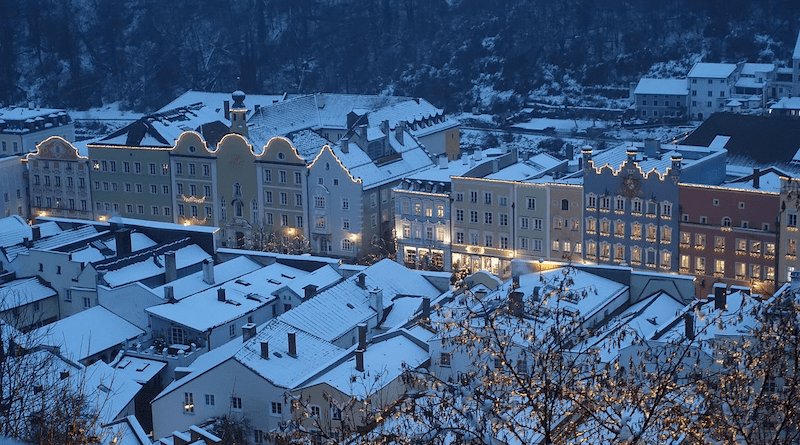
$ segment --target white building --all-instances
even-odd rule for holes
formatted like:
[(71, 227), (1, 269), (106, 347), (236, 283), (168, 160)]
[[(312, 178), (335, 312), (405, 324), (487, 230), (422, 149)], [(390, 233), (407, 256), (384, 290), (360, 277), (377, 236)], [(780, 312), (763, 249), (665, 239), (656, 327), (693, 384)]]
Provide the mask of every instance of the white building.
[(687, 75), (690, 90), (689, 101), (690, 114), (692, 119), (703, 120), (715, 112), (723, 111), (726, 103), (731, 97), (739, 73), (736, 64), (720, 63), (701, 63), (695, 64)]
[(646, 120), (651, 119), (662, 120), (666, 118), (685, 119), (687, 116), (689, 91), (686, 79), (663, 79), (641, 78), (633, 92), (633, 97), (638, 117)]

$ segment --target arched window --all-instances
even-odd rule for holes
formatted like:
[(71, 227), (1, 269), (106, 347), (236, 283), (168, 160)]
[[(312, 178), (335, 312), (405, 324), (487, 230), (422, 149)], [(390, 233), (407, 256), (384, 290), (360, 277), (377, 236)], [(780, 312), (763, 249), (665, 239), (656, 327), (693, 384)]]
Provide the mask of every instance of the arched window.
[(725, 227), (730, 227), (731, 225), (731, 218), (729, 217), (723, 217), (722, 220), (722, 226)]
[(234, 213), (236, 217), (243, 217), (243, 209), (242, 202), (238, 200), (237, 200), (233, 202), (234, 206)]

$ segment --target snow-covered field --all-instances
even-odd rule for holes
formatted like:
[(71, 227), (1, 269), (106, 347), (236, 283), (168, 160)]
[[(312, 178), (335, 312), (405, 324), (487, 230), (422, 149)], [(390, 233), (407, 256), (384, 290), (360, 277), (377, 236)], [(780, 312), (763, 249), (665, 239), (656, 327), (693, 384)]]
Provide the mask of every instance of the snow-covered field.
[(544, 130), (548, 128), (553, 128), (557, 131), (566, 131), (588, 129), (588, 128), (597, 127), (606, 128), (606, 122), (597, 120), (584, 120), (578, 119), (576, 120), (564, 119), (538, 118), (534, 118), (526, 122), (513, 125), (514, 128), (537, 130)]

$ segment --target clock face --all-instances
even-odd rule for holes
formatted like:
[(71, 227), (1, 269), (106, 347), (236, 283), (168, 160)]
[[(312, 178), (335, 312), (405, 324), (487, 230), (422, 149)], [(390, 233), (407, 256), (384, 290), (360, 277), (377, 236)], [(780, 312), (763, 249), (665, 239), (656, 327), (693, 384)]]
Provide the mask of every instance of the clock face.
[(622, 190), (624, 194), (630, 197), (634, 196), (638, 193), (640, 185), (638, 179), (632, 176), (628, 176), (622, 180)]

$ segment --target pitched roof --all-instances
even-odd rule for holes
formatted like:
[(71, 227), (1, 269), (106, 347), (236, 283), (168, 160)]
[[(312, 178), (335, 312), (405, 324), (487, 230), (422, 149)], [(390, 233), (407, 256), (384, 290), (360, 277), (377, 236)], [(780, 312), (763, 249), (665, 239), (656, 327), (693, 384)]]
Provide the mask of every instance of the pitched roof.
[[(132, 123), (88, 145), (130, 147), (148, 147), (168, 149), (172, 148), (179, 136), (186, 131), (197, 131), (203, 133), (204, 126), (218, 121), (225, 127), (229, 127), (230, 123), (226, 121), (222, 122), (216, 112), (200, 103), (190, 105), (173, 109), (165, 110), (145, 116)], [(207, 143), (211, 146), (215, 146), (218, 140), (211, 138), (209, 134), (204, 134)]]
[(350, 331), (357, 325), (377, 315), (375, 309), (370, 306), (369, 290), (378, 288), (382, 290), (384, 308), (389, 307), (397, 295), (409, 295), (435, 297), (439, 295), (439, 291), (420, 274), (388, 259), (385, 259), (363, 270), (365, 277), (365, 288), (359, 287), (357, 274), (335, 285), (280, 316), (281, 320), (299, 329), (313, 334), (329, 341), (333, 341)]
[(709, 63), (699, 62), (694, 65), (686, 77), (693, 78), (691, 77), (710, 78), (726, 78), (732, 74), (736, 70), (737, 66), (736, 64), (721, 63)]
[[(298, 384), (320, 369), (324, 365), (335, 359), (343, 350), (333, 344), (305, 332), (297, 330), (292, 326), (278, 319), (273, 319), (239, 350), (235, 353), (235, 359), (261, 376), (278, 386), (286, 388), (291, 388)], [(289, 355), (288, 342), (288, 333), (295, 333), (296, 356)], [(262, 359), (261, 354), (261, 342), (267, 342), (269, 346), (269, 359)]]
[(402, 333), (370, 344), (363, 353), (363, 361), (364, 371), (358, 371), (355, 367), (356, 358), (354, 353), (346, 360), (334, 367), (325, 371), (302, 385), (306, 388), (321, 384), (327, 384), (345, 394), (359, 398), (367, 397), (399, 377), (408, 367), (415, 368), (419, 366), (429, 358), (428, 351)]
[(57, 295), (56, 291), (43, 283), (39, 277), (26, 278), (14, 280), (0, 285), (0, 312), (19, 307)]
[[(167, 303), (150, 307), (145, 310), (150, 314), (165, 319), (201, 332), (217, 327), (239, 318), (275, 300), (271, 293), (293, 277), (304, 276), (306, 272), (276, 263), (259, 269), (235, 280), (228, 281), (216, 287), (207, 289), (173, 303)], [(225, 301), (218, 301), (218, 289), (225, 289)]]
[(42, 338), (44, 344), (60, 347), (63, 355), (73, 360), (79, 361), (144, 334), (143, 330), (101, 306), (96, 306), (35, 330), (35, 335)]
[(728, 113), (714, 113), (703, 124), (691, 133), (682, 143), (688, 145), (707, 146), (716, 136), (721, 135), (729, 136), (730, 140), (725, 147), (728, 151), (730, 156), (743, 156), (762, 163), (790, 162), (800, 146), (800, 126), (795, 118), (779, 116), (763, 116)]

